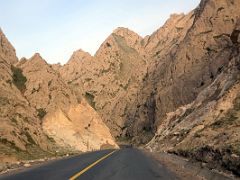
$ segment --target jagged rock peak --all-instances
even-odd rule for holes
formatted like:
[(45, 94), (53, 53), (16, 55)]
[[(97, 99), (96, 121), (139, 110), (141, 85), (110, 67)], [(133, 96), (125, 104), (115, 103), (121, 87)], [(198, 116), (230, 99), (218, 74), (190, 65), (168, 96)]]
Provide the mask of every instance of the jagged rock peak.
[[(186, 14), (182, 13), (179, 14), (175, 13), (173, 14), (171, 14), (170, 17), (166, 22), (163, 27), (167, 27), (171, 26), (171, 28), (176, 27), (178, 25), (179, 21), (181, 21), (184, 17), (188, 16)], [(188, 13), (192, 15), (193, 12)]]
[(18, 60), (18, 58), (17, 58), (15, 49), (12, 45), (8, 40), (4, 33), (3, 32), (1, 28), (0, 29), (0, 57), (4, 59), (7, 62), (11, 64), (15, 64)]
[(39, 59), (43, 59), (40, 54), (41, 53), (35, 53), (31, 58), (31, 59), (35, 58)]
[(50, 68), (50, 66), (48, 64), (42, 57), (39, 53), (35, 53), (31, 58), (27, 59), (26, 58), (22, 58), (20, 62), (19, 60), (19, 63), (15, 64), (18, 66), (22, 68), (28, 67), (28, 68), (36, 70), (41, 70), (46, 68)]
[(19, 66), (21, 66), (27, 62), (29, 60), (27, 58), (23, 57), (14, 65)]
[[(145, 48), (145, 49), (148, 53), (159, 54), (164, 49), (168, 50), (172, 45), (171, 42), (179, 43), (185, 36), (188, 31), (188, 29), (192, 26), (194, 18), (194, 11), (192, 11), (187, 14), (182, 13), (178, 14), (171, 14), (169, 19), (165, 22), (165, 24), (157, 30), (151, 35), (145, 37), (143, 42), (142, 44)], [(167, 46), (167, 44), (169, 45), (171, 46)]]
[(73, 57), (82, 59), (91, 58), (92, 57), (90, 53), (89, 55), (89, 53), (84, 51), (81, 49), (78, 50), (73, 52), (72, 57), (73, 59)]
[(26, 57), (22, 57), (19, 61), (27, 61), (27, 58)]
[(68, 63), (71, 62), (75, 61), (91, 59), (92, 57), (89, 53), (84, 51), (81, 49), (74, 51), (71, 57), (68, 62)]
[(138, 51), (140, 51), (141, 47), (141, 42), (143, 39), (142, 37), (133, 31), (128, 29), (128, 28), (119, 27), (114, 30), (102, 44), (98, 50), (95, 55), (95, 57), (102, 58), (102, 56), (105, 56), (106, 51), (116, 51), (119, 49), (117, 48), (124, 49), (125, 51), (130, 50), (127, 48), (132, 48)]
[(119, 27), (115, 29), (112, 34), (114, 34), (127, 38), (134, 37), (138, 37), (136, 38), (142, 39), (142, 37), (140, 35), (133, 31), (127, 28), (121, 27)]
[(172, 13), (174, 14), (170, 14), (170, 18), (173, 18), (181, 16), (185, 16), (185, 14), (183, 13)]
[(41, 53), (35, 53), (29, 60), (29, 61), (40, 62), (46, 64), (48, 63), (42, 58), (43, 57), (39, 54)]

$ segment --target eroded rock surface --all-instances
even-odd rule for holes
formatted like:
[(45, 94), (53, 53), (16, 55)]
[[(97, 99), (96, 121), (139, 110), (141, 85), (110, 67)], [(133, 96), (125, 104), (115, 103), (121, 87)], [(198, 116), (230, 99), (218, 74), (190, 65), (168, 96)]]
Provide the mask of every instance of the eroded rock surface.
[[(218, 1), (209, 0), (201, 2), (199, 6), (194, 12), (193, 23), (188, 30), (184, 38), (177, 47), (169, 52), (169, 56), (159, 59), (159, 65), (157, 69), (154, 69), (153, 74), (158, 78), (155, 94), (157, 110), (156, 115), (159, 119), (156, 123), (157, 131), (155, 136), (147, 146), (156, 150), (173, 152), (177, 154), (189, 157), (203, 162), (208, 163), (209, 167), (225, 168), (239, 175), (239, 137), (240, 133), (239, 124), (239, 61), (239, 29), (240, 15), (239, 11), (240, 5), (240, 1), (228, 1), (222, 0)], [(158, 74), (160, 71), (163, 75)]]
[[(1, 153), (0, 158), (2, 162), (9, 161), (16, 161), (20, 159), (28, 159), (37, 158), (55, 155), (58, 152), (84, 151), (95, 150), (103, 148), (116, 148), (118, 147), (105, 124), (102, 121), (99, 115), (86, 103), (83, 97), (77, 98), (74, 91), (68, 86), (57, 71), (55, 70), (37, 53), (31, 59), (22, 58), (19, 62), (16, 56), (13, 46), (9, 43), (4, 34), (0, 32), (1, 43), (0, 50), (0, 79), (0, 118), (1, 122), (0, 133), (0, 141)], [(64, 119), (71, 123), (71, 127), (64, 127)], [(73, 135), (67, 136), (68, 131), (73, 131)], [(56, 117), (64, 116), (63, 120)], [(72, 126), (76, 130), (71, 130)]]
[(0, 117), (1, 124), (0, 131), (0, 151), (1, 153), (0, 158), (2, 162), (9, 161), (16, 161), (18, 157), (19, 159), (28, 157), (31, 158), (36, 156), (33, 152), (39, 153), (37, 156), (41, 156), (41, 154), (48, 155), (47, 151), (52, 150), (52, 146), (48, 139), (41, 130), (40, 121), (37, 116), (36, 111), (33, 107), (31, 107), (28, 101), (23, 94), (26, 89), (26, 77), (23, 75), (22, 70), (13, 65), (17, 62), (17, 58), (13, 46), (9, 43), (4, 34), (0, 31), (0, 42), (1, 40), (0, 52)]
[(83, 152), (87, 151), (96, 150), (107, 148), (119, 148), (112, 137), (108, 128), (102, 121), (100, 117), (86, 102), (82, 102), (82, 103), (76, 106), (70, 107), (65, 113), (60, 109), (52, 113), (49, 113), (45, 118), (43, 122), (43, 128), (46, 133), (55, 140), (57, 144), (64, 147), (68, 146), (74, 150), (78, 150)]
[(129, 119), (128, 114), (129, 111), (135, 111), (135, 107), (132, 107), (137, 95), (139, 85), (146, 71), (147, 65), (146, 59), (141, 54), (142, 49), (141, 42), (142, 38), (135, 33), (125, 28), (118, 28), (106, 39), (99, 49), (94, 57), (92, 57), (87, 53), (80, 51), (82, 50), (74, 52), (68, 63), (60, 69), (60, 73), (72, 88), (86, 98), (92, 107), (100, 113), (104, 121), (111, 130), (111, 133), (115, 136), (125, 135), (128, 125), (126, 119)]

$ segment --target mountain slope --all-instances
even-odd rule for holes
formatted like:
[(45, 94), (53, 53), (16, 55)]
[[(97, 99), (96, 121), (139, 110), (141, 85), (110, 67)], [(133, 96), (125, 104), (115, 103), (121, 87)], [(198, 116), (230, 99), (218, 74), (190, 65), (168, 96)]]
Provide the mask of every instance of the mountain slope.
[[(202, 1), (198, 8), (187, 15), (175, 15), (170, 18), (164, 26), (150, 36), (145, 38), (145, 45), (146, 51), (149, 51), (151, 62), (148, 69), (148, 75), (146, 80), (143, 84), (143, 89), (138, 97), (144, 101), (139, 101), (139, 109), (144, 109), (151, 113), (156, 125), (169, 112), (173, 111), (180, 106), (186, 104), (191, 103), (203, 89), (213, 82), (217, 75), (221, 72), (223, 68), (227, 66), (232, 56), (233, 44), (231, 37), (235, 32), (239, 14), (238, 10), (239, 4), (237, 0), (233, 5), (227, 1), (219, 1), (215, 2), (209, 1)], [(134, 119), (138, 122), (143, 113), (141, 110), (134, 115)], [(147, 101), (151, 103), (145, 108)], [(155, 111), (152, 110), (154, 106)]]
[[(112, 134), (115, 136), (125, 135), (125, 130), (128, 125), (126, 124), (128, 117), (128, 111), (135, 111), (135, 109), (130, 106), (134, 102), (138, 89), (140, 83), (146, 70), (146, 61), (141, 54), (141, 42), (142, 38), (135, 33), (125, 28), (118, 28), (106, 39), (99, 49), (94, 57), (90, 57), (90, 54), (75, 52), (67, 64), (61, 68), (60, 73), (63, 77), (73, 88), (78, 90), (88, 101), (92, 106), (95, 109), (100, 113), (103, 119), (111, 130)], [(138, 69), (138, 71), (134, 70)]]
[[(1, 122), (0, 134), (1, 136), (0, 140), (1, 152), (0, 158), (2, 162), (7, 161), (14, 161), (24, 159), (38, 158), (55, 155), (56, 151), (84, 151), (95, 150), (103, 148), (118, 148), (106, 125), (102, 121), (98, 114), (85, 102), (84, 98), (78, 99), (73, 91), (68, 86), (57, 72), (51, 68), (42, 57), (38, 53), (28, 60), (25, 57), (18, 61), (13, 47), (8, 41), (2, 31), (0, 34), (0, 40), (2, 43), (0, 49), (0, 66), (1, 70), (0, 75), (0, 99), (1, 106), (0, 110), (1, 114), (0, 118)], [(64, 122), (59, 116), (72, 125), (65, 127)], [(72, 132), (69, 134), (64, 132)]]
[(35, 55), (28, 60), (24, 61), (20, 61), (17, 65), (17, 67), (21, 68), (23, 72), (27, 79), (26, 85), (26, 89), (24, 95), (29, 101), (31, 106), (38, 110), (38, 109), (42, 109), (42, 111), (46, 111), (46, 113), (51, 111), (55, 111), (56, 108), (61, 108), (63, 109), (71, 105), (75, 105), (78, 103), (74, 93), (71, 90), (65, 83), (56, 71), (54, 71), (40, 55), (41, 54), (36, 53)]
[[(108, 129), (94, 110), (85, 102), (84, 98), (78, 99), (73, 91), (68, 86), (56, 71), (52, 69), (40, 55), (41, 54), (36, 54), (31, 58), (23, 62), (19, 62), (19, 66), (22, 70), (27, 79), (26, 86), (26, 90), (24, 94), (31, 106), (37, 110), (39, 118), (42, 119), (42, 123), (43, 130), (49, 137), (53, 138), (58, 145), (71, 150), (86, 151), (99, 149), (106, 144), (109, 144), (109, 147), (118, 147), (115, 143)], [(90, 139), (96, 139), (94, 141)]]
[[(156, 117), (158, 117), (156, 124), (157, 130), (155, 136), (147, 146), (148, 148), (159, 151), (167, 151), (192, 158), (207, 163), (210, 168), (225, 168), (239, 175), (239, 160), (240, 155), (239, 148), (239, 91), (240, 57), (239, 53), (240, 15), (239, 11), (240, 5), (240, 1), (228, 1), (222, 0), (218, 1), (208, 0), (201, 2), (199, 6), (194, 12), (194, 20), (192, 25), (188, 30), (184, 38), (179, 44), (174, 51), (168, 52), (171, 56), (166, 58), (162, 57), (159, 58), (159, 66), (153, 71), (157, 80), (155, 96), (156, 102)], [(162, 63), (169, 63), (163, 68)]]
[(48, 151), (52, 151), (51, 143), (42, 131), (40, 124), (40, 120), (38, 118), (34, 108), (32, 108), (27, 100), (23, 95), (23, 93), (26, 89), (26, 77), (22, 74), (22, 70), (14, 66), (13, 63), (17, 62), (17, 58), (14, 49), (3, 34), (4, 33), (0, 32), (0, 41), (2, 42), (0, 48), (0, 79), (1, 77), (0, 86), (0, 119), (1, 123), (0, 134), (0, 151), (1, 153), (0, 158), (2, 162), (17, 159), (28, 158), (32, 158), (37, 156), (40, 157), (43, 155), (49, 155)]
[(16, 58), (16, 53), (14, 48), (8, 40), (2, 31), (0, 27), (0, 52), (1, 58), (8, 62), (9, 64), (13, 64), (17, 62), (18, 60), (17, 56)]

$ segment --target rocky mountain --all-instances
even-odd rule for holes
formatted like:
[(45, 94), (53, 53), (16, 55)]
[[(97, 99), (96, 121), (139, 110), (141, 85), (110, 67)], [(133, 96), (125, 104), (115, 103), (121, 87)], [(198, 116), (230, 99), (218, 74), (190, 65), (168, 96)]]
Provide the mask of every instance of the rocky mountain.
[(0, 119), (1, 123), (0, 134), (0, 150), (1, 154), (0, 156), (1, 162), (14, 160), (18, 158), (34, 157), (33, 151), (37, 152), (39, 157), (44, 151), (46, 156), (47, 152), (52, 150), (51, 145), (47, 137), (41, 130), (40, 121), (37, 116), (35, 109), (32, 107), (30, 105), (26, 98), (24, 98), (23, 93), (26, 88), (25, 82), (27, 81), (26, 77), (22, 74), (22, 70), (14, 66), (13, 63), (16, 63), (18, 60), (15, 53), (15, 49), (13, 47), (8, 41), (2, 31), (0, 33), (0, 39), (1, 43), (0, 50), (0, 69), (1, 67), (0, 76), (1, 79), (0, 84)]
[[(214, 17), (214, 12), (218, 9), (214, 4), (213, 9), (208, 10), (207, 15), (199, 14), (200, 10), (203, 11), (206, 2), (202, 1), (198, 8), (186, 15), (182, 14), (178, 15), (172, 15), (165, 25), (151, 35), (144, 38), (144, 46), (151, 61), (148, 68), (147, 77), (143, 83), (142, 90), (139, 96), (139, 110), (134, 116), (136, 123), (145, 119), (144, 114), (151, 114), (153, 124), (157, 124), (167, 113), (173, 111), (180, 106), (192, 102), (201, 90), (202, 90), (213, 81), (218, 73), (218, 67), (221, 71), (221, 67), (227, 64), (227, 60), (224, 58), (220, 59), (220, 54), (211, 49), (212, 47), (219, 48), (219, 53), (224, 47), (214, 38), (217, 32), (218, 35), (219, 26), (221, 30), (227, 32), (230, 26), (224, 17), (232, 17), (231, 15), (222, 15), (223, 17)], [(214, 19), (218, 19), (214, 27), (205, 19), (211, 19), (212, 23)], [(221, 6), (223, 2), (218, 1), (218, 6)], [(233, 15), (233, 19), (237, 20), (237, 15)], [(156, 108), (156, 112), (152, 110)], [(233, 23), (232, 28), (233, 30), (234, 23)]]
[[(239, 17), (240, 1), (228, 1), (222, 0), (218, 1), (206, 0), (200, 3), (199, 7), (189, 14), (181, 18), (186, 23), (181, 30), (184, 35), (182, 39), (176, 43), (164, 45), (164, 47), (172, 46), (166, 51), (157, 45), (152, 45), (153, 52), (157, 51), (154, 62), (156, 62), (156, 66), (152, 68), (147, 85), (154, 89), (154, 98), (156, 102), (156, 112), (155, 112), (157, 132), (147, 147), (153, 150), (167, 151), (186, 156), (203, 162), (208, 163), (209, 167), (224, 167), (239, 175), (239, 160), (240, 154), (239, 137), (240, 133), (239, 122), (239, 79), (240, 69), (239, 65), (240, 61), (239, 48), (240, 21)], [(168, 36), (169, 35), (160, 37), (166, 39), (160, 41), (167, 42)], [(154, 33), (150, 39), (155, 37), (157, 33)], [(169, 27), (171, 30), (175, 27)]]
[(59, 146), (73, 150), (85, 151), (101, 149), (101, 147), (107, 145), (110, 147), (118, 147), (114, 141), (108, 129), (94, 110), (85, 102), (84, 98), (78, 99), (72, 89), (68, 87), (68, 86), (57, 72), (37, 53), (31, 58), (25, 61), (21, 61), (16, 65), (22, 69), (22, 70), (27, 79), (24, 95), (30, 103), (31, 107), (33, 107), (37, 110), (39, 118), (42, 119), (42, 126), (43, 130), (49, 137), (54, 139)]
[(53, 112), (47, 114), (43, 122), (43, 129), (46, 134), (50, 137), (54, 139), (59, 146), (73, 150), (78, 150), (83, 152), (96, 150), (109, 148), (113, 149), (114, 148), (118, 148), (118, 146), (113, 139), (109, 129), (104, 123), (96, 111), (86, 102), (82, 99), (81, 103), (76, 106), (70, 106), (66, 112), (60, 109), (57, 109)]
[[(151, 150), (167, 151), (193, 157), (204, 162), (213, 163), (223, 166), (228, 163), (230, 170), (236, 173), (239, 160), (239, 105), (238, 101), (239, 83), (239, 42), (240, 2), (236, 0), (202, 0), (199, 6), (188, 14), (173, 14), (165, 24), (151, 35), (143, 38), (126, 28), (118, 28), (107, 38), (93, 57), (82, 52), (78, 54), (75, 52), (67, 64), (59, 68), (60, 73), (73, 89), (77, 89), (79, 93), (87, 98), (90, 103), (99, 113), (108, 126), (115, 137), (124, 137), (137, 144), (144, 144), (154, 137), (147, 146)], [(216, 154), (226, 157), (226, 159), (215, 157)], [(224, 142), (220, 142), (224, 136)]]
[(41, 54), (36, 53), (35, 55), (28, 60), (22, 60), (17, 63), (17, 67), (22, 68), (23, 75), (27, 78), (26, 85), (26, 90), (24, 91), (24, 95), (28, 100), (31, 106), (38, 110), (38, 111), (47, 112), (55, 111), (58, 108), (64, 109), (72, 105), (77, 105), (78, 103), (74, 93), (72, 91), (65, 83), (57, 72), (50, 67), (47, 63), (40, 55)]
[(7, 61), (8, 63), (13, 64), (17, 62), (18, 60), (17, 56), (16, 58), (16, 53), (14, 48), (8, 40), (5, 35), (1, 29), (0, 27), (0, 52), (1, 58)]
[(74, 52), (68, 63), (63, 66), (59, 71), (62, 76), (75, 91), (76, 91), (86, 98), (93, 108), (97, 110), (101, 115), (101, 116), (110, 129), (112, 134), (117, 137), (126, 134), (127, 121), (129, 112), (135, 111), (135, 107), (133, 105), (137, 95), (139, 85), (146, 71), (146, 67), (147, 62), (142, 53), (143, 53), (141, 44), (142, 38), (135, 33), (125, 28), (118, 28), (104, 41), (94, 57), (92, 57), (87, 53), (86, 53), (81, 50)]
[(43, 156), (54, 154), (55, 150), (60, 151), (86, 151), (104, 148), (109, 148), (118, 147), (111, 135), (109, 130), (97, 113), (85, 102), (84, 98), (78, 99), (72, 89), (71, 90), (58, 73), (37, 53), (29, 59), (23, 58), (18, 62), (14, 49), (1, 31), (1, 39), (2, 45), (0, 50), (1, 54), (1, 86), (0, 90), (1, 106), (1, 156), (2, 160), (17, 159), (34, 158)]

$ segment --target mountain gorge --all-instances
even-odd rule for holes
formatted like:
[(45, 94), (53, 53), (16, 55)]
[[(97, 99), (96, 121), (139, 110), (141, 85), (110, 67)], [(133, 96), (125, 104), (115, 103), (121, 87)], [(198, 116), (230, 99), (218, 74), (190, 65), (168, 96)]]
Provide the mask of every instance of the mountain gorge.
[(187, 14), (172, 14), (164, 25), (149, 36), (143, 37), (126, 28), (117, 28), (102, 44), (94, 56), (80, 49), (74, 52), (65, 65), (56, 64), (50, 65), (38, 53), (29, 59), (23, 58), (18, 62), (15, 51), (2, 32), (0, 34), (1, 82), (0, 86), (1, 136), (1, 149), (4, 153), (3, 157), (15, 154), (5, 152), (12, 151), (26, 152), (31, 147), (37, 147), (45, 152), (53, 152), (57, 149), (84, 151), (94, 150), (104, 148), (118, 148), (117, 142), (125, 141), (134, 145), (143, 147), (151, 151), (164, 151), (200, 161), (213, 168), (224, 168), (239, 175), (240, 159), (240, 28), (240, 0), (202, 0), (198, 7)]

